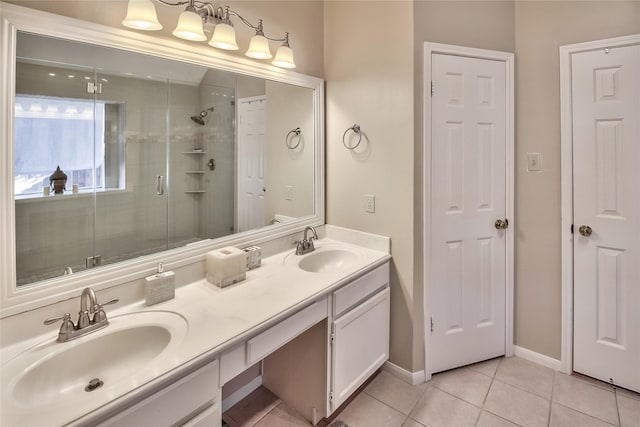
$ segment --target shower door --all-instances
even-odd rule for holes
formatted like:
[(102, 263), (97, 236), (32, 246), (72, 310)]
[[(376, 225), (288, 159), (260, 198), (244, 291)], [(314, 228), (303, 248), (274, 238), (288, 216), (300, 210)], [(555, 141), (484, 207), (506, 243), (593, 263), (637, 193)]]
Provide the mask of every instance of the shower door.
[(167, 80), (118, 75), (114, 72), (98, 74), (96, 81), (99, 85), (96, 95), (96, 104), (104, 107), (104, 132), (96, 132), (96, 148), (95, 167), (97, 179), (95, 189), (95, 255), (100, 257), (95, 264), (107, 264), (133, 258), (167, 249), (168, 209), (168, 166), (167, 145), (168, 85)]

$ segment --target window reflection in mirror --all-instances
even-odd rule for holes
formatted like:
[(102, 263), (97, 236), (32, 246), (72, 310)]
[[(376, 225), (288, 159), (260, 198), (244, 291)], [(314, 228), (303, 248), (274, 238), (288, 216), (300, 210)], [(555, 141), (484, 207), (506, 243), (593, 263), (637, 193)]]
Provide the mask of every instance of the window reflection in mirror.
[[(314, 90), (134, 53), (19, 32), (17, 43), (14, 166), (16, 225), (16, 269), (18, 286), (170, 249), (205, 239), (213, 239), (314, 214)], [(49, 178), (58, 166), (67, 174), (66, 190), (60, 195), (49, 189)]]

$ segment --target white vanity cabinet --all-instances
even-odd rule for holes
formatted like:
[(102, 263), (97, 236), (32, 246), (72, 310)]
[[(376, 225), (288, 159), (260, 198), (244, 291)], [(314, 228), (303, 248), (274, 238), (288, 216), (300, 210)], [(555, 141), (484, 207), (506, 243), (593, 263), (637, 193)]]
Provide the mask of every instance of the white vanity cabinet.
[(204, 427), (221, 426), (221, 409), (220, 402), (221, 396), (218, 379), (219, 371), (219, 361), (215, 360), (181, 378), (108, 419), (97, 426), (102, 427), (160, 426)]
[(333, 293), (333, 316), (330, 333), (330, 388), (328, 413), (331, 414), (387, 360), (389, 355), (390, 294), (389, 287), (389, 262), (381, 266), (348, 284)]

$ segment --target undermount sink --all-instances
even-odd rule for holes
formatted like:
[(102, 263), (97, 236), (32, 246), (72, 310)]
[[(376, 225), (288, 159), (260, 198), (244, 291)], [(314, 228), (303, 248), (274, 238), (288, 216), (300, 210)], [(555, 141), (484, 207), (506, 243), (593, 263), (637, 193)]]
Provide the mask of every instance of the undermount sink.
[(21, 353), (2, 366), (3, 376), (7, 381), (2, 386), (4, 394), (11, 395), (15, 403), (23, 407), (36, 407), (86, 398), (90, 395), (109, 394), (114, 387), (127, 386), (136, 387), (144, 375), (158, 368), (158, 360), (171, 354), (174, 349), (179, 348), (188, 328), (187, 321), (177, 313), (162, 311), (147, 311), (117, 316), (109, 319), (110, 323), (106, 328), (69, 342), (57, 343), (54, 337)]
[(358, 258), (356, 254), (350, 251), (342, 249), (328, 249), (324, 250), (320, 249), (303, 256), (298, 263), (298, 267), (303, 270), (310, 272), (320, 273), (327, 272), (340, 271), (350, 267)]

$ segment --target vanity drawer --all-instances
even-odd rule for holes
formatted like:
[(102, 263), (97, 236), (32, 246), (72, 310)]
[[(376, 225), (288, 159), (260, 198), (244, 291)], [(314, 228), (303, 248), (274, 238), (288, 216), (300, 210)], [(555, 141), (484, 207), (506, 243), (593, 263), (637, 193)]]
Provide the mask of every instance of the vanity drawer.
[(376, 292), (378, 290), (388, 285), (389, 281), (389, 264), (388, 262), (383, 265), (368, 273), (334, 292), (333, 297), (333, 316), (338, 317), (357, 304)]
[(323, 319), (327, 317), (327, 298), (325, 297), (284, 320), (253, 338), (247, 341), (246, 356), (247, 354), (247, 365), (250, 365), (262, 359), (303, 332)]
[(124, 427), (152, 425), (180, 425), (184, 420), (193, 419), (206, 412), (210, 417), (219, 419), (219, 412), (218, 361), (216, 360), (188, 375), (100, 424), (100, 427), (113, 427), (120, 426)]

